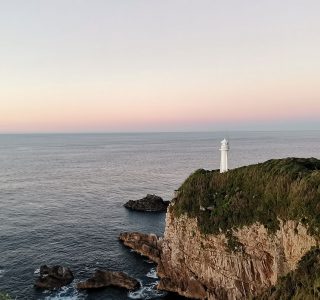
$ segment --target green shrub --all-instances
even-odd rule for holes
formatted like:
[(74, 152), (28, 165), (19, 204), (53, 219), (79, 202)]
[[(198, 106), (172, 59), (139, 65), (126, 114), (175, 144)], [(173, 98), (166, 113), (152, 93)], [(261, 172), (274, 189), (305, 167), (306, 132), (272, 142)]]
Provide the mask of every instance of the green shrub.
[(5, 293), (0, 291), (0, 300), (11, 300), (12, 298), (8, 295), (10, 294)]
[[(296, 220), (308, 225), (311, 234), (317, 235), (320, 230), (320, 160), (313, 158), (287, 158), (285, 159), (274, 159), (262, 163), (239, 168), (220, 174), (219, 170), (209, 171), (201, 169), (190, 175), (180, 188), (172, 209), (176, 217), (186, 213), (188, 216), (197, 218), (201, 233), (218, 233), (248, 225), (258, 222), (262, 224), (271, 232), (275, 232), (279, 227), (279, 218), (283, 220)], [(210, 210), (201, 211), (199, 206), (210, 207)]]

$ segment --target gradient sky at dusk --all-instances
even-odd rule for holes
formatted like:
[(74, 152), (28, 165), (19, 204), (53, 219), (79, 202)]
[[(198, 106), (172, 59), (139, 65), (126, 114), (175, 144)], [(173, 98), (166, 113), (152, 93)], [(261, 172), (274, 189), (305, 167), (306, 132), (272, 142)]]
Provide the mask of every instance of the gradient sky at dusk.
[(52, 1), (32, 0), (0, 0), (0, 132), (68, 132), (229, 130), (238, 129), (249, 130), (320, 129), (320, 0), (299, 0), (224, 1), (206, 0), (108, 0), (56, 0)]

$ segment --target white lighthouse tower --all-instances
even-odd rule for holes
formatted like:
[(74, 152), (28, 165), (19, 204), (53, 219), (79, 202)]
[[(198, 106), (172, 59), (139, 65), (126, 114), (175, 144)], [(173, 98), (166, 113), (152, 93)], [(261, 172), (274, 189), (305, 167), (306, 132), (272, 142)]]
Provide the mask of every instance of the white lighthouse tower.
[(227, 140), (225, 139), (224, 138), (221, 142), (221, 148), (219, 149), (221, 152), (220, 170), (220, 173), (223, 173), (228, 171), (228, 158), (229, 144)]

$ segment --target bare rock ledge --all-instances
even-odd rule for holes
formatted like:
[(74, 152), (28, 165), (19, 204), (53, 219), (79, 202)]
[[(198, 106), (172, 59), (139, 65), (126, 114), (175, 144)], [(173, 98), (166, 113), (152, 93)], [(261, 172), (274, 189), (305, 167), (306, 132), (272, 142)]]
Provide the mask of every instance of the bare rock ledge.
[(120, 234), (119, 239), (126, 246), (134, 250), (138, 253), (149, 258), (151, 260), (158, 263), (160, 259), (162, 246), (162, 239), (158, 237), (154, 234), (145, 234), (137, 232), (125, 232)]
[(72, 272), (69, 268), (61, 266), (57, 266), (49, 267), (46, 265), (42, 265), (40, 268), (40, 275), (35, 282), (34, 286), (37, 288), (46, 289), (53, 289), (62, 287), (69, 284), (73, 281), (74, 277)]
[(77, 284), (77, 289), (95, 289), (107, 287), (111, 286), (123, 288), (130, 290), (132, 290), (136, 289), (140, 287), (140, 283), (135, 279), (122, 272), (115, 272), (99, 270), (96, 270), (96, 271), (93, 277), (85, 281), (81, 282)]

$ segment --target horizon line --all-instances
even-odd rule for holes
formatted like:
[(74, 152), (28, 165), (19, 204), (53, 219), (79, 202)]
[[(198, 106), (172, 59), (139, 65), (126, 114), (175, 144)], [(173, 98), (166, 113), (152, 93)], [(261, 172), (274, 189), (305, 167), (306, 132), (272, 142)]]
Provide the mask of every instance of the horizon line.
[(78, 135), (85, 134), (146, 134), (177, 133), (219, 133), (224, 132), (227, 134), (231, 132), (292, 132), (296, 131), (300, 132), (313, 131), (320, 131), (320, 129), (285, 129), (271, 130), (266, 129), (254, 130), (239, 129), (237, 130), (187, 130), (165, 131), (87, 131), (89, 132), (83, 131), (59, 131), (37, 132), (0, 132), (0, 135), (39, 135), (46, 134), (57, 135), (57, 134), (61, 135), (66, 134), (64, 135), (71, 134), (80, 134)]

